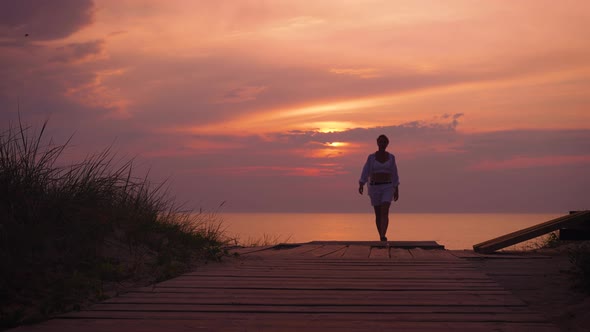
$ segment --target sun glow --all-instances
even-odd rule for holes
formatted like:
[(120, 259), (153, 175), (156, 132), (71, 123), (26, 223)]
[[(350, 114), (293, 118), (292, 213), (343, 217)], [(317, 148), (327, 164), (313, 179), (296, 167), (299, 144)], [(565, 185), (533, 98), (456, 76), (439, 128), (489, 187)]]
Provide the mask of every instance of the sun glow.
[(331, 158), (342, 157), (348, 153), (352, 145), (347, 142), (325, 142), (317, 147), (306, 151), (304, 153), (307, 157), (316, 158)]
[(302, 125), (304, 127), (313, 128), (319, 132), (322, 133), (341, 132), (352, 128), (360, 126), (352, 122), (344, 121), (324, 121), (322, 122), (318, 122), (306, 123)]
[(349, 144), (345, 142), (329, 142), (324, 144), (324, 145), (330, 147), (341, 147), (348, 146)]

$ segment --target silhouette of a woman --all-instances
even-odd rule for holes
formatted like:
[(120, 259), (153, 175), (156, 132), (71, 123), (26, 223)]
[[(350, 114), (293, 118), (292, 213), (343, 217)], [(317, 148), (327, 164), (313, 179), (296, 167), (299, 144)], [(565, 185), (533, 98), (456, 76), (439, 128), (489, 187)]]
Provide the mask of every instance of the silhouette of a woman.
[(378, 151), (369, 155), (361, 173), (358, 191), (362, 196), (365, 183), (369, 182), (368, 189), (368, 195), (370, 196), (371, 204), (374, 208), (376, 225), (381, 241), (387, 241), (386, 234), (389, 222), (389, 210), (392, 200), (397, 201), (399, 197), (399, 179), (397, 167), (394, 155), (386, 151), (386, 149), (389, 143), (389, 139), (384, 135), (380, 135), (377, 139)]

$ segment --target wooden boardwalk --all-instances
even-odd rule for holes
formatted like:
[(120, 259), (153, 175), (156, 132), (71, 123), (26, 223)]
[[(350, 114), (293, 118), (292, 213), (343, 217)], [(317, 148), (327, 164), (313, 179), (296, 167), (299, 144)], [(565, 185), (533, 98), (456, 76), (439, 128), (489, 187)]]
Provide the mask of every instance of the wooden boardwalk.
[(380, 243), (317, 242), (308, 244), (236, 249), (240, 256), (217, 263), (206, 264), (189, 273), (153, 286), (133, 290), (123, 295), (92, 306), (86, 310), (68, 314), (34, 326), (20, 327), (18, 331), (307, 331), (560, 331), (541, 315), (533, 311), (523, 302), (478, 269), (472, 259), (481, 259), (486, 257), (470, 251), (454, 251), (416, 247), (384, 246)]

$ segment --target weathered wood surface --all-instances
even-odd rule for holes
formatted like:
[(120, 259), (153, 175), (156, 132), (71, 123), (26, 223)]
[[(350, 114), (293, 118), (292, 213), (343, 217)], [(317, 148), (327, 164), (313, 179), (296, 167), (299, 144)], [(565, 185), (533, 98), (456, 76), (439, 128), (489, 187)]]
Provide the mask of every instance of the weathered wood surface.
[(590, 222), (590, 210), (580, 211), (560, 217), (517, 231), (477, 244), (473, 246), (474, 251), (484, 253), (490, 253), (519, 243), (551, 232), (563, 228), (571, 227), (583, 223)]
[(429, 249), (444, 249), (444, 246), (439, 244), (434, 241), (313, 241), (308, 244), (315, 245), (356, 245), (376, 247), (388, 247), (410, 249), (416, 248)]
[(236, 249), (242, 253), (239, 257), (227, 259), (221, 263), (209, 263), (179, 277), (148, 287), (137, 288), (125, 294), (92, 306), (83, 311), (70, 313), (40, 324), (18, 328), (17, 331), (288, 331), (479, 331), (559, 331), (546, 318), (531, 310), (526, 304), (478, 269), (478, 254), (412, 247), (405, 248), (341, 243), (317, 243), (295, 246), (264, 247), (253, 250)]

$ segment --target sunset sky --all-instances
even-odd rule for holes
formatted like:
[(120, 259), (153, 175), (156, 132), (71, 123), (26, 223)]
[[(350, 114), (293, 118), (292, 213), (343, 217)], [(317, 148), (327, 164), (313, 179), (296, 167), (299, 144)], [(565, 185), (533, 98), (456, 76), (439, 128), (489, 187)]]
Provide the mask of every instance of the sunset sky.
[(392, 207), (394, 212), (562, 212), (590, 208), (590, 11), (589, 1), (517, 0), (412, 1), (288, 0), (168, 0), (51, 0), (0, 0), (0, 119), (3, 131), (20, 118), (36, 129), (49, 119), (48, 137), (61, 144), (74, 134), (65, 160), (79, 160), (112, 144), (120, 157), (136, 157), (139, 173), (149, 170), (154, 183), (167, 179), (170, 193), (191, 208), (215, 209), (224, 201), (223, 212), (372, 212), (368, 197), (357, 194), (358, 179), (367, 155), (375, 151), (377, 135), (387, 134), (391, 142), (388, 150), (396, 155), (400, 177), (400, 200)]

